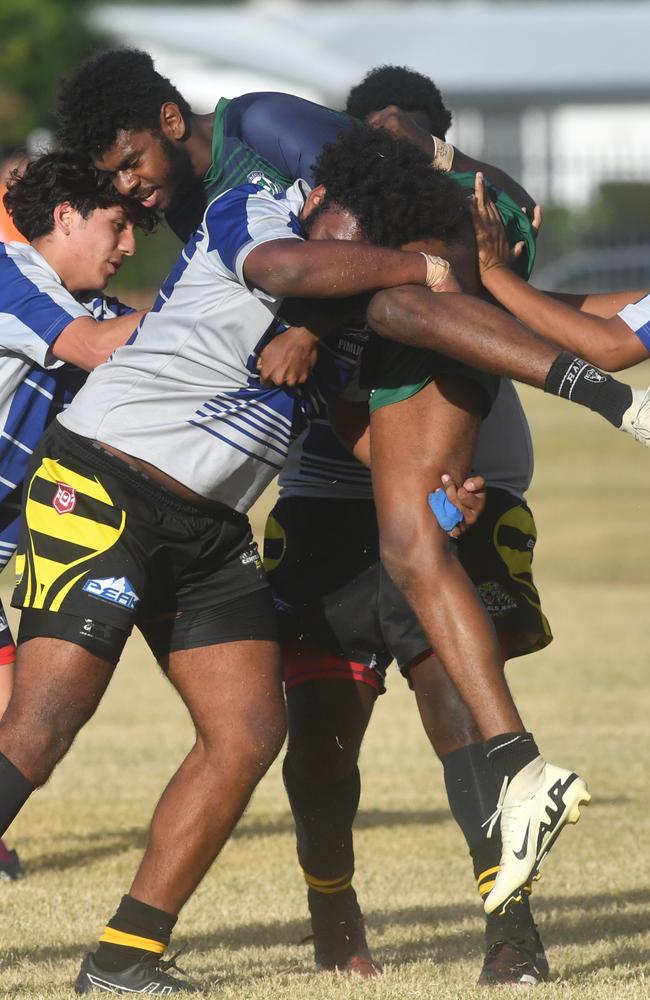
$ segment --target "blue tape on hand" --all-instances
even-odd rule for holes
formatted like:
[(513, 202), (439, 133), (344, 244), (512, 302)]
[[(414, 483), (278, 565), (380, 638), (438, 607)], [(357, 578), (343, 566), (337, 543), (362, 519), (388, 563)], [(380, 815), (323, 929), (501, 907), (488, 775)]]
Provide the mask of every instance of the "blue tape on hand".
[(444, 490), (440, 488), (428, 495), (428, 502), (441, 528), (446, 532), (450, 531), (457, 525), (463, 521), (463, 515), (453, 503), (448, 499)]

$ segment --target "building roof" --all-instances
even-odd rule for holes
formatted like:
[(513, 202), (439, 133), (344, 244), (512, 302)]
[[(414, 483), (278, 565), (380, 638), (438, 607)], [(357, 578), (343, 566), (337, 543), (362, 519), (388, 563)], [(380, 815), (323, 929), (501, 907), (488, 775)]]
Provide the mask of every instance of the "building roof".
[(650, 3), (619, 0), (615, 3), (494, 3), (466, 0), (451, 3), (432, 0), (329, 2), (300, 3), (295, 0), (256, 1), (236, 6), (98, 5), (93, 21), (122, 41), (150, 50), (165, 49), (181, 55), (199, 57), (206, 64), (248, 72), (273, 81), (274, 88), (286, 80), (286, 89), (312, 92), (330, 103), (337, 103), (369, 68), (384, 63), (407, 65), (433, 77), (451, 103), (510, 108), (563, 102), (646, 101), (650, 93), (650, 62), (647, 51), (650, 34)]

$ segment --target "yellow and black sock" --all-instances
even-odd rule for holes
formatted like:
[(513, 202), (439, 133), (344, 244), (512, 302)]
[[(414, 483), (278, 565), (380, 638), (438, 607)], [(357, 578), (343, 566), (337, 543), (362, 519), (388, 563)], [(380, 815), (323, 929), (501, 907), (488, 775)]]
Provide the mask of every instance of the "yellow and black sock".
[(109, 921), (99, 939), (99, 946), (95, 954), (95, 959), (98, 966), (106, 971), (116, 972), (135, 964), (139, 959), (146, 955), (162, 955), (168, 945), (177, 916), (144, 903), (126, 894), (122, 899), (115, 914)]
[(322, 780), (309, 779), (294, 766), (288, 753), (283, 764), (283, 777), (295, 823), (298, 860), (304, 872), (312, 873), (327, 889), (327, 882), (331, 880), (333, 888), (342, 873), (350, 873), (350, 880), (354, 871), (353, 824), (359, 803), (360, 791), (360, 779), (358, 767), (342, 778), (332, 783)]
[(337, 878), (331, 879), (318, 879), (302, 869), (308, 888), (308, 902), (313, 932), (317, 934), (324, 929), (356, 922), (361, 918), (361, 912), (352, 883), (353, 870)]

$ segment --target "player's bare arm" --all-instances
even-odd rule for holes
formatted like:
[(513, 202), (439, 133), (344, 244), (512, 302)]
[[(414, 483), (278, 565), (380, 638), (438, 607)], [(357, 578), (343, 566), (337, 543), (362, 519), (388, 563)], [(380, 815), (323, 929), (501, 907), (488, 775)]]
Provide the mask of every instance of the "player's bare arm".
[(533, 218), (536, 206), (536, 202), (527, 191), (504, 171), (493, 165), (481, 162), (470, 157), (454, 146), (430, 134), (415, 121), (411, 113), (403, 110), (395, 105), (390, 105), (385, 108), (374, 112), (367, 118), (370, 125), (385, 128), (397, 137), (413, 142), (430, 155), (435, 166), (446, 171), (452, 169), (458, 172), (482, 172), (498, 187), (505, 192)]
[(476, 236), (481, 279), (485, 288), (508, 310), (531, 329), (598, 366), (610, 371), (618, 371), (647, 359), (648, 353), (643, 343), (624, 321), (616, 314), (617, 310), (641, 297), (637, 291), (600, 296), (552, 296), (532, 287), (509, 268), (509, 251), (502, 223), (495, 206), (485, 191), (482, 176), (478, 174), (471, 209)]
[(51, 348), (53, 356), (58, 359), (72, 364), (86, 371), (91, 371), (100, 364), (108, 360), (113, 351), (126, 343), (136, 328), (141, 318), (146, 314), (146, 310), (141, 310), (113, 319), (105, 320), (100, 323), (94, 319), (81, 317), (71, 322), (58, 337)]
[(361, 244), (352, 244), (345, 241), (318, 241), (313, 243), (300, 240), (283, 239), (271, 241), (256, 248), (250, 253), (243, 268), (247, 282), (273, 294), (295, 297), (318, 298), (340, 298), (404, 284), (428, 285), (428, 259), (421, 253), (409, 253)]

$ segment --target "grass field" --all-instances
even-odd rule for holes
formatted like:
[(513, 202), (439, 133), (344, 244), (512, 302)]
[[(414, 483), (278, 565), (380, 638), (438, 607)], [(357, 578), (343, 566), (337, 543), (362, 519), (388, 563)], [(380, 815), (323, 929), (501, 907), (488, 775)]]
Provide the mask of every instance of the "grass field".
[[(535, 572), (556, 640), (547, 650), (512, 666), (509, 675), (527, 721), (549, 759), (576, 767), (589, 781), (594, 801), (578, 826), (564, 833), (548, 861), (532, 901), (553, 969), (553, 982), (538, 989), (542, 997), (588, 1000), (650, 996), (650, 841), (647, 647), (650, 564), (646, 519), (650, 455), (591, 415), (525, 391), (539, 462), (531, 501), (540, 533)], [(236, 834), (180, 918), (175, 944), (189, 946), (180, 963), (209, 986), (209, 997), (284, 1000), (447, 998), (485, 996), (473, 986), (480, 964), (482, 921), (464, 843), (447, 810), (440, 769), (420, 731), (411, 697), (397, 675), (380, 703), (362, 754), (363, 794), (356, 835), (359, 894), (369, 922), (369, 941), (386, 974), (372, 983), (313, 972), (311, 949), (298, 943), (308, 932), (304, 887), (296, 867), (291, 824), (277, 764), (260, 787)], [(133, 638), (101, 708), (47, 787), (33, 798), (8, 837), (29, 865), (29, 878), (21, 884), (0, 883), (1, 997), (35, 998), (69, 997), (80, 960), (127, 888), (144, 845), (147, 822), (159, 792), (192, 740), (182, 706), (164, 682), (139, 638)], [(638, 370), (637, 384), (647, 384), (650, 373)]]

